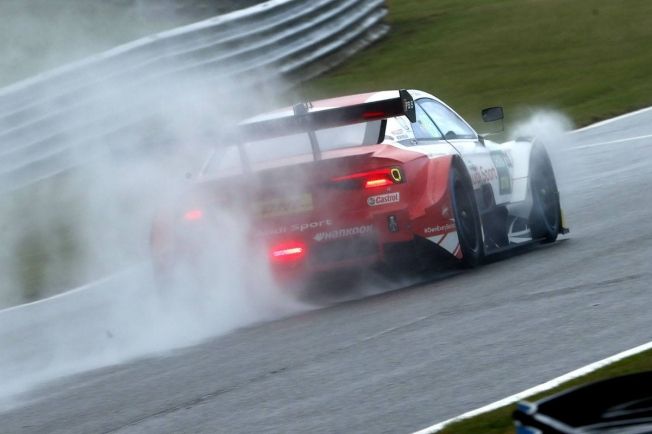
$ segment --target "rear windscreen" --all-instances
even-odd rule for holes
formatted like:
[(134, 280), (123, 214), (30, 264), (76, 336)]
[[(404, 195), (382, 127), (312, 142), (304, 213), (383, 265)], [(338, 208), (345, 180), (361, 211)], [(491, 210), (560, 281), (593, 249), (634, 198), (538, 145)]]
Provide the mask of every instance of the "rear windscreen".
[[(289, 164), (313, 160), (311, 143), (308, 133), (302, 133), (278, 137), (244, 143), (243, 148), (250, 163), (255, 168), (256, 164), (278, 161), (287, 159)], [(323, 152), (331, 150), (357, 146), (377, 144), (384, 138), (380, 137), (383, 121), (377, 121), (355, 124), (332, 128), (316, 130), (315, 132), (320, 150)], [(231, 145), (217, 150), (203, 169), (203, 176), (214, 176), (242, 172), (240, 153), (237, 146)]]

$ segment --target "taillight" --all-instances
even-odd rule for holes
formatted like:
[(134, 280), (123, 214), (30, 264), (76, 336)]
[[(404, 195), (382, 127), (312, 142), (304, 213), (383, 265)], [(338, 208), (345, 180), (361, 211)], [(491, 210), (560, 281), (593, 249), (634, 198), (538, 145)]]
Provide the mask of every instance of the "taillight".
[(204, 214), (202, 210), (200, 209), (193, 209), (184, 213), (183, 218), (188, 221), (194, 221), (202, 219)]
[(375, 177), (370, 177), (365, 180), (364, 188), (370, 188), (388, 186), (393, 184), (395, 183), (391, 180), (384, 176), (379, 176)]
[(368, 189), (372, 188), (390, 186), (396, 184), (404, 183), (404, 177), (400, 168), (396, 167), (386, 168), (357, 173), (339, 177), (333, 178), (332, 181), (334, 185), (345, 188), (363, 188)]
[(270, 259), (276, 263), (292, 263), (300, 261), (304, 258), (307, 252), (307, 249), (305, 244), (301, 242), (287, 242), (273, 246), (270, 252)]

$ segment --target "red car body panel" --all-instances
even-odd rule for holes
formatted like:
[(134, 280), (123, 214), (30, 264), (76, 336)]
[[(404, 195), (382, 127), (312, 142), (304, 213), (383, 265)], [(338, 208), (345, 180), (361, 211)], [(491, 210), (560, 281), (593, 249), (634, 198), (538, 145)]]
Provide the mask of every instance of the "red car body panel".
[[(415, 125), (414, 110), (415, 102), (402, 100), (406, 93), (400, 92), (401, 100), (388, 98), (388, 114), (382, 111), (387, 92), (363, 94), (317, 101), (304, 110), (309, 114), (316, 113), (329, 126), (395, 117), (405, 119), (395, 123), (383, 143), (318, 151), (275, 160), (250, 163), (248, 169), (238, 174), (223, 173), (216, 177), (199, 182), (184, 196), (180, 208), (161, 214), (153, 226), (151, 243), (159, 270), (169, 267), (181, 257), (190, 259), (201, 250), (202, 228), (219, 226), (218, 210), (229, 209), (246, 219), (249, 226), (248, 238), (253, 251), (263, 249), (278, 277), (304, 278), (321, 273), (368, 266), (390, 261), (393, 246), (409, 244), (418, 239), (426, 240), (457, 259), (463, 259), (452, 209), (450, 189), (450, 173), (454, 160), (469, 173), (477, 196), (492, 191), (493, 204), (504, 207), (510, 229), (520, 226), (514, 223), (529, 215), (528, 191), (521, 188), (528, 172), (522, 163), (529, 155), (529, 143), (511, 152), (510, 144), (500, 147), (482, 140), (473, 131), (473, 138), (465, 141), (443, 138), (433, 145), (422, 145), (413, 139), (413, 146), (401, 146), (400, 136), (410, 122)], [(287, 123), (273, 133), (283, 135), (283, 128), (303, 128), (300, 116), (284, 109), (265, 115), (255, 134), (265, 137), (265, 128), (274, 127), (277, 119)], [(346, 116), (360, 116), (359, 120), (341, 119), (336, 116), (340, 108)], [(411, 91), (423, 99), (430, 98), (444, 106), (440, 101), (423, 92)], [(515, 232), (514, 243), (518, 243), (524, 235)], [(485, 177), (471, 176), (477, 173), (488, 173)], [(512, 244), (512, 233), (505, 234)], [(509, 203), (518, 194), (517, 203)]]

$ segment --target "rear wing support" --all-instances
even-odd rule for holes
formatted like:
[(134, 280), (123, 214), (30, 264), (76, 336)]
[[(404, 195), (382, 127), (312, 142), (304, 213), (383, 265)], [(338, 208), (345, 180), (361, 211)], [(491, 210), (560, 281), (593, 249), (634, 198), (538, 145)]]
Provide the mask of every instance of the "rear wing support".
[[(308, 102), (309, 103), (299, 103), (294, 105), (293, 108), (294, 117), (296, 118), (298, 123), (304, 123), (308, 124), (311, 120), (309, 116), (307, 116), (311, 107), (312, 109), (312, 104)], [(304, 126), (309, 137), (310, 142), (314, 160), (321, 160), (321, 151), (315, 130), (314, 126), (308, 125), (304, 125)]]

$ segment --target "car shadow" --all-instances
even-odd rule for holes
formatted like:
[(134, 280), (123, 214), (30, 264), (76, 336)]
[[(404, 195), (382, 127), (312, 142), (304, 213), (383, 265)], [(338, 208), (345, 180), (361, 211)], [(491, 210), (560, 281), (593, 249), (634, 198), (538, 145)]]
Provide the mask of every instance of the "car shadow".
[(360, 300), (399, 291), (411, 290), (434, 284), (470, 272), (481, 272), (485, 266), (502, 262), (516, 257), (562, 247), (571, 240), (565, 237), (553, 243), (543, 244), (536, 242), (527, 243), (502, 252), (493, 254), (486, 257), (481, 265), (473, 269), (465, 269), (461, 265), (448, 263), (425, 270), (416, 270), (395, 269), (390, 272), (380, 269), (352, 270), (333, 276), (325, 276), (312, 284), (297, 297), (302, 301), (317, 308)]

